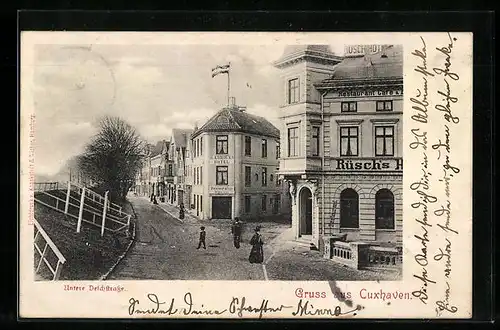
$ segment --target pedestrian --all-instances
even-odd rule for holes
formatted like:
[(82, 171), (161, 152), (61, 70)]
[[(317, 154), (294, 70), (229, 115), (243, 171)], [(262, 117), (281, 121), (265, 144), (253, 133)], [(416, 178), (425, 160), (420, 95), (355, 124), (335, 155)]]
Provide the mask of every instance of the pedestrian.
[(234, 246), (238, 249), (240, 248), (241, 234), (241, 225), (240, 221), (238, 217), (236, 217), (234, 222), (232, 226), (232, 232), (233, 236)]
[(184, 205), (182, 202), (180, 205), (179, 215), (179, 219), (184, 219), (185, 215), (185, 212)]
[(153, 195), (153, 204), (157, 205), (158, 204), (156, 196), (157, 195)]
[(203, 226), (200, 227), (200, 232), (199, 241), (197, 249), (201, 249), (200, 248), (203, 243), (203, 248), (206, 249), (206, 245), (205, 240), (206, 236), (205, 227)]
[(263, 253), (263, 243), (264, 245), (262, 238), (260, 234), (260, 226), (257, 226), (254, 231), (256, 231), (255, 232), (251, 239), (250, 243), (252, 247), (249, 257), (249, 262), (252, 263), (262, 263), (264, 258)]

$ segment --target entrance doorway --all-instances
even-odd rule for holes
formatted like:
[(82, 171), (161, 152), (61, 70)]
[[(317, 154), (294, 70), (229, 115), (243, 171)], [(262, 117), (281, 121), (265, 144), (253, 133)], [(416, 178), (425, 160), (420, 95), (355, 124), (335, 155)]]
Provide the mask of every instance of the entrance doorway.
[(232, 197), (212, 197), (212, 219), (231, 219), (232, 217)]
[(306, 235), (312, 235), (312, 195), (311, 191), (307, 188), (303, 188), (300, 192), (300, 205), (299, 203), (300, 211), (299, 236)]

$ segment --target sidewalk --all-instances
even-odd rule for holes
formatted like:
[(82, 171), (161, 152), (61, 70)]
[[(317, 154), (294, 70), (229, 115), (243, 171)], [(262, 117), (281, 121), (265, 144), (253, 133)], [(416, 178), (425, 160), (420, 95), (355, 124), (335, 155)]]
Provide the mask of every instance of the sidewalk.
[(146, 196), (136, 196), (138, 197), (148, 201), (152, 206), (156, 206), (158, 207), (175, 219), (182, 223), (196, 223), (200, 220), (194, 216), (187, 211), (185, 211), (185, 215), (184, 219), (179, 219), (179, 207), (173, 205), (166, 202), (162, 202), (158, 201), (158, 204), (154, 204), (150, 202), (150, 198)]

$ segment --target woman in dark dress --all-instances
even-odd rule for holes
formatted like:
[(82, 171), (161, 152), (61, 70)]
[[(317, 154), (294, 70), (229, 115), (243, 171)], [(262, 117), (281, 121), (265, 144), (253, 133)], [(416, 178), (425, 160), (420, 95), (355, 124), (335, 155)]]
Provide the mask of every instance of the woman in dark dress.
[(252, 263), (262, 263), (264, 258), (263, 253), (263, 242), (262, 237), (260, 234), (260, 226), (255, 227), (255, 233), (252, 237), (250, 243), (252, 247), (249, 258), (249, 262)]

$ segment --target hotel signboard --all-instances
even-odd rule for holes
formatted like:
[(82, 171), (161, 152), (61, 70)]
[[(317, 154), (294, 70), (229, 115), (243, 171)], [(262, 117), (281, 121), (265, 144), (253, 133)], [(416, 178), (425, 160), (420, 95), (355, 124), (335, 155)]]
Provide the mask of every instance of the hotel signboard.
[(225, 165), (234, 164), (234, 157), (229, 155), (214, 155), (209, 161), (210, 164), (219, 165)]
[(383, 50), (389, 46), (390, 45), (375, 44), (369, 45), (365, 45), (360, 44), (356, 45), (346, 45), (344, 48), (344, 56), (346, 57), (359, 56), (368, 55), (383, 51)]
[(234, 186), (210, 186), (209, 189), (209, 194), (212, 195), (230, 195), (234, 194)]
[(339, 172), (372, 172), (376, 173), (381, 172), (403, 172), (403, 158), (333, 158), (331, 166), (334, 171)]

